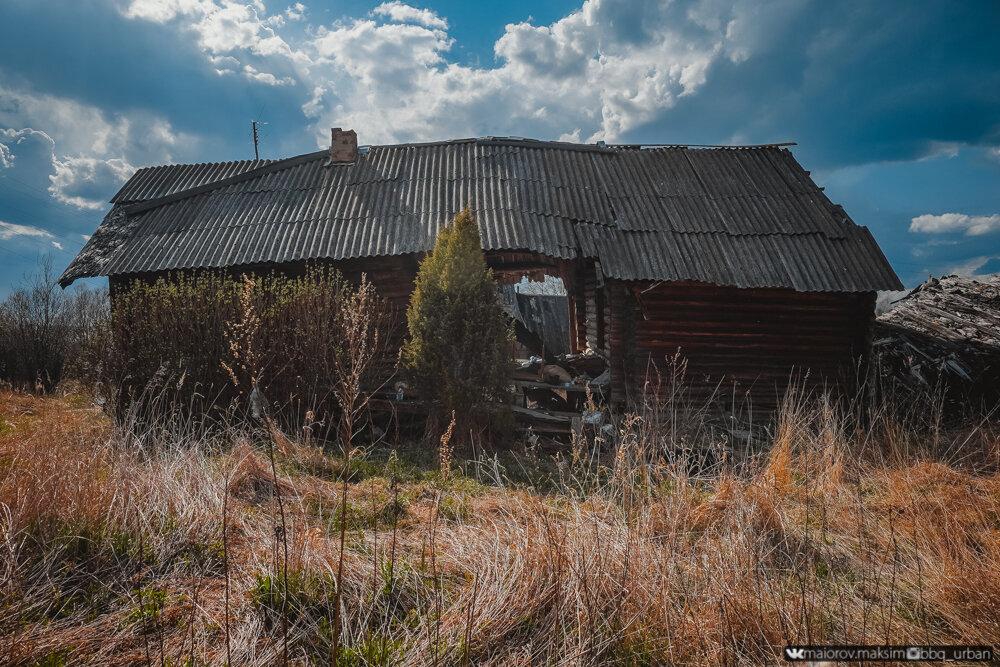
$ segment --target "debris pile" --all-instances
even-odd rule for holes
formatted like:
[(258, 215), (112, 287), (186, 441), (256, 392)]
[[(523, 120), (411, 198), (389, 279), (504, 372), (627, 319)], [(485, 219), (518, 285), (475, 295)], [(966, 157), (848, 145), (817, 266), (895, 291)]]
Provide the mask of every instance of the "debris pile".
[(608, 361), (589, 347), (585, 353), (559, 355), (548, 360), (533, 357), (521, 363), (514, 375), (513, 385), (515, 389), (513, 410), (521, 427), (531, 428), (533, 432), (554, 436), (566, 436), (587, 426), (600, 427), (604, 420), (603, 408), (610, 384), (610, 374)]
[(874, 359), (881, 375), (897, 388), (910, 392), (929, 391), (940, 392), (952, 406), (972, 404), (989, 408), (1000, 403), (1000, 274), (975, 278), (948, 276), (938, 279), (932, 278), (895, 302), (889, 311), (879, 316), (876, 321), (873, 340)]

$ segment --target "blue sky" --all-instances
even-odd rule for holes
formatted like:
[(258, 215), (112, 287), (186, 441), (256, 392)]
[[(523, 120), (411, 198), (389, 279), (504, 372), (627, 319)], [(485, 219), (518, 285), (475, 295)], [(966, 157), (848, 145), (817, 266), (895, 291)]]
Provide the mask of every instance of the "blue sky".
[(0, 58), (0, 297), (47, 255), (61, 272), (108, 210), (107, 201), (137, 167), (168, 163), (219, 161), (253, 157), (250, 120), (262, 120), (261, 157), (286, 157), (326, 146), (331, 125), (356, 129), (363, 144), (493, 135), (512, 135), (587, 142), (743, 144), (796, 141), (795, 156), (858, 223), (870, 228), (907, 287), (921, 282), (929, 273), (1000, 273), (1000, 3), (755, 0), (528, 2), (295, 2), (268, 0), (4, 0)]

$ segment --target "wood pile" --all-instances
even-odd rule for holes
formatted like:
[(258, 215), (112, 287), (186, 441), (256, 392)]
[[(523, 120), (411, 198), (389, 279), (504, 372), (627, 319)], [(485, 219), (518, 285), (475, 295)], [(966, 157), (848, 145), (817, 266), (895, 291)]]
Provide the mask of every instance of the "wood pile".
[(951, 406), (974, 405), (989, 408), (1000, 404), (1000, 274), (991, 276), (972, 278), (949, 276), (932, 278), (892, 304), (891, 309), (876, 319), (873, 340), (873, 357), (880, 375), (893, 386), (906, 392), (940, 392)]

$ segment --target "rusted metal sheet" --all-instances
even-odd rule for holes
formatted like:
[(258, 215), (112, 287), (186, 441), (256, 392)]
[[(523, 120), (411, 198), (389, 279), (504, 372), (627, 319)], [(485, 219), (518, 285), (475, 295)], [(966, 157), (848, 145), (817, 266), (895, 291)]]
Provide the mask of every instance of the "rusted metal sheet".
[(723, 149), (608, 147), (525, 140), (486, 138), (433, 143), (372, 147), (349, 164), (328, 165), (328, 150), (281, 160), (169, 166), (140, 170), (112, 200), (116, 205), (60, 280), (65, 284), (84, 276), (129, 274), (179, 269), (392, 256), (426, 252), (438, 234), (466, 205), (472, 208), (480, 225), (483, 247), (488, 251), (524, 251), (562, 260), (597, 259), (605, 277), (626, 280), (696, 280), (740, 287), (786, 287), (802, 291), (864, 292), (899, 287), (899, 282), (871, 235), (830, 202), (785, 149), (774, 147)]

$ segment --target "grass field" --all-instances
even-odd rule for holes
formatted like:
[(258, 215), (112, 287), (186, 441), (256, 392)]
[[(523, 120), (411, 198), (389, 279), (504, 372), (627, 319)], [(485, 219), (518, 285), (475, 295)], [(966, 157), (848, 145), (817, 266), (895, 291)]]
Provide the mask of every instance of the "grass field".
[[(821, 400), (789, 402), (757, 451), (738, 451), (719, 436), (687, 436), (646, 419), (625, 420), (601, 450), (580, 442), (560, 452), (516, 446), (499, 454), (458, 452), (444, 475), (436, 446), (355, 451), (346, 487), (341, 485), (347, 463), (291, 436), (251, 429), (203, 438), (180, 422), (142, 430), (117, 429), (83, 396), (37, 397), (0, 391), (0, 664), (117, 664), (308, 664), (377, 665), (717, 665), (776, 664), (785, 643), (951, 643), (1000, 645), (1000, 438), (984, 424), (956, 430), (911, 429), (881, 412), (861, 423)], [(711, 468), (676, 459), (691, 444), (713, 451)], [(335, 601), (339, 582), (342, 614), (339, 632)], [(275, 481), (268, 453), (273, 445)]]

